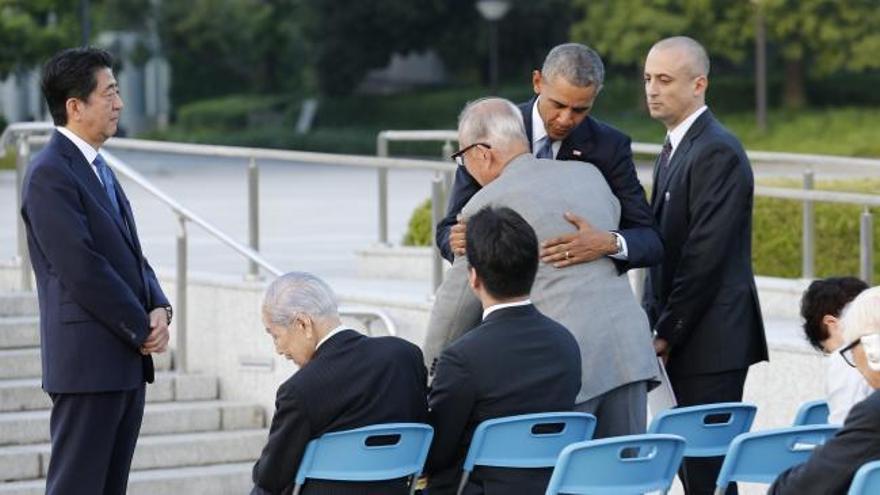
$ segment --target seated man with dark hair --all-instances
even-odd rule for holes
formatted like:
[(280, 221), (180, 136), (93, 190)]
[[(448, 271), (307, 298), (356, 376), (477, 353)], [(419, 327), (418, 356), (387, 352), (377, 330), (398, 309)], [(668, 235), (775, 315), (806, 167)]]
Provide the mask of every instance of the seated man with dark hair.
[(869, 286), (856, 277), (833, 277), (813, 281), (803, 295), (801, 301), (801, 315), (804, 320), (803, 326), (804, 332), (811, 345), (828, 356), (825, 387), (827, 401), (829, 405), (829, 423), (842, 424), (851, 407), (865, 398), (873, 391), (864, 378), (857, 370), (847, 365), (840, 355), (835, 352), (844, 344), (843, 333), (838, 319), (845, 306)]
[(816, 448), (806, 462), (782, 472), (767, 492), (771, 495), (832, 494), (845, 494), (856, 472), (863, 464), (880, 459), (880, 384), (880, 287), (873, 287), (859, 294), (845, 309), (841, 321), (845, 345), (838, 351), (847, 364), (857, 369), (874, 390), (867, 398), (854, 405), (848, 414), (841, 429), (823, 445)]
[[(303, 272), (292, 272), (279, 277), (267, 289), (263, 303), (263, 322), (275, 345), (276, 352), (295, 362), (301, 368), (279, 387), (267, 444), (253, 469), (254, 495), (290, 493), (301, 460), (309, 441), (329, 432), (341, 431), (382, 423), (427, 421), (426, 373), (421, 352), (416, 346), (396, 337), (367, 337), (342, 325), (338, 313), (336, 297), (328, 285), (317, 277)], [(409, 494), (407, 479), (375, 482), (336, 482), (308, 479), (300, 493), (304, 495), (327, 494), (340, 495)]]
[[(467, 252), (470, 286), (484, 307), (482, 323), (449, 346), (439, 357), (429, 399), (429, 420), (435, 429), (434, 439), (425, 470), (428, 476), (429, 495), (455, 493), (461, 474), (462, 464), (477, 424), (487, 419), (528, 413), (572, 410), (581, 384), (581, 361), (577, 342), (565, 327), (540, 313), (528, 298), (538, 267), (538, 245), (535, 232), (521, 216), (511, 209), (486, 207), (469, 218)], [(483, 467), (474, 470), (464, 490), (465, 494), (544, 494), (552, 469), (504, 469)]]

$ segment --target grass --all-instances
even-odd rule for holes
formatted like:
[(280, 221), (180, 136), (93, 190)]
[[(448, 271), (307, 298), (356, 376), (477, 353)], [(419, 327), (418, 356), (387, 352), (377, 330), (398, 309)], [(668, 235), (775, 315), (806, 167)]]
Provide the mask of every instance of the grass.
[[(756, 274), (790, 278), (801, 276), (802, 254), (802, 203), (797, 201), (758, 197), (755, 200), (753, 219), (753, 264)], [(814, 207), (815, 229), (815, 276), (822, 277), (841, 275), (859, 276), (859, 246), (860, 218), (863, 208), (859, 206), (827, 203), (816, 203)], [(880, 194), (880, 179), (820, 181), (815, 186), (819, 190), (841, 191)], [(800, 188), (802, 183), (795, 179), (771, 179), (759, 181), (759, 185)], [(875, 218), (873, 226), (874, 247), (873, 256), (876, 261), (880, 259), (880, 220)], [(880, 275), (880, 268), (876, 262), (873, 276), (876, 281)], [(876, 216), (880, 211), (873, 207), (870, 212)]]
[(14, 149), (9, 148), (11, 149), (7, 149), (6, 154), (0, 160), (0, 170), (14, 170), (16, 167), (16, 158), (17, 156)]

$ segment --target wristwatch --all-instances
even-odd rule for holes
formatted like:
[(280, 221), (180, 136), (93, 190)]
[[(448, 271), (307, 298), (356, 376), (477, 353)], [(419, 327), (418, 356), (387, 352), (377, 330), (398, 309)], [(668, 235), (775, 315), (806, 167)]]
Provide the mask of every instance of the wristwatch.
[(173, 314), (173, 310), (171, 305), (162, 306), (162, 308), (166, 311), (167, 317), (167, 325), (170, 325), (172, 321)]
[(622, 237), (619, 233), (615, 232), (611, 232), (615, 239), (616, 246), (616, 250), (615, 255), (618, 255), (622, 254), (623, 250), (623, 242)]

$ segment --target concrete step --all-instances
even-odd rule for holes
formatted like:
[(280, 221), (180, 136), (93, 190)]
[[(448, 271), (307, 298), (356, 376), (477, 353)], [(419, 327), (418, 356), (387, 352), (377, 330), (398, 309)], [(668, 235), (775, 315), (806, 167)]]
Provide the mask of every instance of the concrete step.
[[(218, 380), (216, 376), (196, 374), (180, 374), (169, 372), (161, 372), (156, 375), (156, 381), (146, 387), (146, 402), (158, 402), (208, 400), (214, 400), (218, 398)], [(48, 396), (41, 388), (41, 378), (16, 379), (0, 380), (0, 412), (23, 411), (46, 409), (52, 405)]]
[[(268, 430), (256, 429), (250, 430), (208, 432), (183, 434), (143, 436), (139, 438), (132, 462), (132, 470), (159, 469), (239, 462), (254, 462), (258, 457), (267, 438)], [(50, 456), (50, 443), (36, 445), (4, 447), (0, 447), (0, 481), (18, 481), (45, 478)]]
[[(192, 494), (237, 495), (249, 492), (252, 487), (251, 474), (253, 463), (245, 462), (193, 467), (133, 471), (129, 478), (128, 495), (171, 495)], [(42, 495), (45, 491), (45, 480), (30, 480), (0, 484), (0, 495)]]
[(35, 316), (7, 316), (5, 317), (0, 317), (0, 349), (22, 348), (39, 346), (40, 339), (39, 332), (39, 318)]
[[(27, 347), (29, 348), (11, 349), (0, 349), (0, 380), (9, 379), (36, 378), (42, 375), (40, 351), (39, 347)], [(169, 351), (167, 352), (153, 355), (154, 364), (156, 371), (167, 371), (172, 368), (173, 360), (173, 352)]]
[[(258, 405), (221, 401), (194, 401), (188, 402), (154, 403), (146, 405), (141, 431), (141, 435), (184, 433), (218, 430), (234, 430), (263, 428), (265, 424), (264, 410)], [(47, 409), (38, 411), (10, 412), (0, 414), (0, 445), (23, 445), (49, 442), (49, 423), (50, 413)]]
[(0, 294), (0, 316), (37, 316), (39, 311), (36, 294), (32, 292), (4, 292)]

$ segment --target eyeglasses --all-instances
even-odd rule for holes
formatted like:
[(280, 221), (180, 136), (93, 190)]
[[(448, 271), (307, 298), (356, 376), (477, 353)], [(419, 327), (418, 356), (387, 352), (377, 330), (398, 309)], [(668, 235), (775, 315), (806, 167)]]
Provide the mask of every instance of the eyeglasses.
[(464, 166), (464, 162), (463, 155), (473, 148), (479, 146), (491, 149), (491, 145), (487, 143), (480, 142), (476, 142), (459, 150), (451, 155), (451, 159), (452, 159), (460, 166)]
[(859, 338), (842, 348), (839, 352), (841, 356), (848, 365), (854, 368), (856, 367), (855, 362), (853, 355), (853, 350), (857, 345), (861, 343), (861, 338)]

